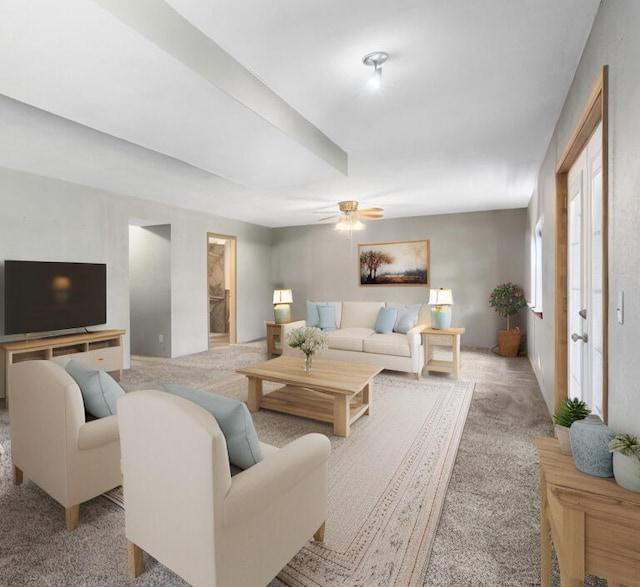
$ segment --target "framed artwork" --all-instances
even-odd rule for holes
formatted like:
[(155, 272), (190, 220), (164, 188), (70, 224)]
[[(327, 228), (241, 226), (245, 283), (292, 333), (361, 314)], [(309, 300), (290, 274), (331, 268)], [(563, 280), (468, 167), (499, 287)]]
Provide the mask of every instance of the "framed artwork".
[(430, 253), (428, 240), (381, 243), (359, 244), (359, 272), (360, 286), (417, 286), (430, 287), (430, 276), (429, 257)]

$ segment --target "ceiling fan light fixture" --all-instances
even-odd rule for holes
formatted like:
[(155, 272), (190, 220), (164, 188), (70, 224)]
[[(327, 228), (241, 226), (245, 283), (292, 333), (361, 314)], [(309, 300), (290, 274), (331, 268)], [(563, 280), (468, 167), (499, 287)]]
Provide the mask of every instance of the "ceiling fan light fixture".
[(365, 55), (362, 59), (363, 64), (374, 67), (373, 73), (369, 79), (368, 84), (370, 88), (377, 89), (380, 87), (382, 76), (382, 65), (388, 60), (389, 56), (386, 52), (378, 51)]

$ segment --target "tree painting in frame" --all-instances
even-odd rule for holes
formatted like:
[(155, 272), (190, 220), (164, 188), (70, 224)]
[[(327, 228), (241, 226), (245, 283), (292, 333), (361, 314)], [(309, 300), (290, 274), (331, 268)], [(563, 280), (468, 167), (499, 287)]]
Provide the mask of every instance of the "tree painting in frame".
[(430, 270), (429, 265), (429, 240), (424, 240), (383, 243), (359, 244), (359, 275), (361, 286), (389, 285), (396, 286), (420, 286), (429, 287)]

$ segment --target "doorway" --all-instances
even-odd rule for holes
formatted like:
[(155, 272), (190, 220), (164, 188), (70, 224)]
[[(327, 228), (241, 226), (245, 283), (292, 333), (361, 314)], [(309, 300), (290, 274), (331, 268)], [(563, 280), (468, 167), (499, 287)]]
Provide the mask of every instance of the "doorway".
[(555, 410), (566, 397), (581, 397), (606, 424), (608, 416), (607, 386), (608, 378), (608, 278), (607, 241), (608, 162), (607, 85), (607, 67), (603, 67), (576, 127), (556, 169), (556, 204), (555, 353)]
[(568, 264), (567, 268), (568, 296), (568, 361), (569, 397), (584, 400), (594, 413), (602, 418), (602, 363), (603, 333), (601, 328), (603, 308), (602, 303), (602, 212), (601, 208), (602, 194), (602, 125), (599, 124), (589, 141), (568, 172)]
[(208, 314), (207, 318), (209, 337), (209, 349), (236, 343), (236, 238), (231, 236), (208, 233), (207, 238), (207, 270)]

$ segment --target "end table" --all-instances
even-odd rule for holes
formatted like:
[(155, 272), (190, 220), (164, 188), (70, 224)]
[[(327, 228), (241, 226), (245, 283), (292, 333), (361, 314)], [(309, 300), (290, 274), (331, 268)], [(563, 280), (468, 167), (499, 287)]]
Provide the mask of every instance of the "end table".
[[(422, 330), (421, 334), (424, 347), (425, 359), (425, 363), (423, 369), (423, 375), (430, 371), (452, 373), (455, 379), (459, 379), (460, 353), (460, 343), (461, 335), (465, 332), (465, 328), (435, 329), (430, 327)], [(433, 359), (433, 347), (437, 346), (442, 347), (451, 347), (452, 355), (451, 360)]]
[(265, 322), (266, 327), (267, 349), (268, 356), (277, 355), (282, 355), (283, 350), (283, 346), (285, 343), (286, 333), (293, 328), (297, 326), (304, 326), (306, 321), (296, 320), (292, 320), (284, 323), (277, 323), (273, 321), (269, 321)]

